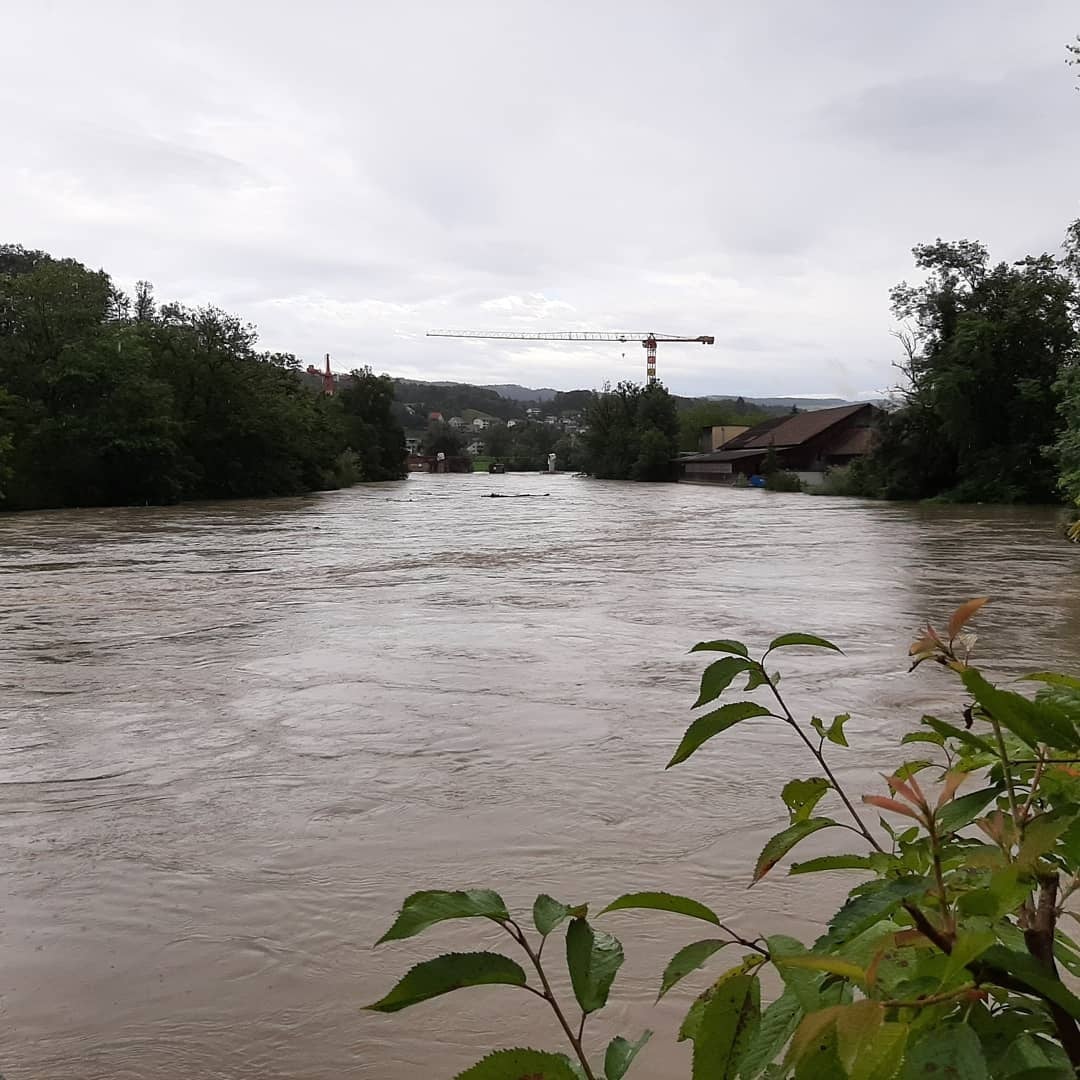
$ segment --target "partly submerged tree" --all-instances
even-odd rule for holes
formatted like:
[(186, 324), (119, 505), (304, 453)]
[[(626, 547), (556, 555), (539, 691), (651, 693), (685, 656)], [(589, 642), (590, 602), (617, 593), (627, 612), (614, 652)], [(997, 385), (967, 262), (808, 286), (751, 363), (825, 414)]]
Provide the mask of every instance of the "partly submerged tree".
[(645, 387), (625, 381), (595, 394), (586, 412), (587, 430), (584, 437), (585, 469), (600, 479), (666, 480), (671, 478), (671, 461), (678, 454), (679, 436), (679, 420), (675, 402), (663, 385), (655, 383)]
[(1061, 261), (1047, 254), (991, 266), (986, 248), (975, 241), (936, 242), (914, 248), (916, 265), (928, 274), (921, 285), (900, 284), (892, 292), (893, 311), (906, 327), (900, 336), (905, 347), (903, 407), (883, 420), (877, 449), (867, 471), (868, 483), (888, 498), (918, 498), (941, 495), (964, 501), (1050, 502), (1055, 496), (1058, 474), (1048, 448), (1056, 441), (1061, 425), (1058, 377), (1077, 349), (1076, 284)]

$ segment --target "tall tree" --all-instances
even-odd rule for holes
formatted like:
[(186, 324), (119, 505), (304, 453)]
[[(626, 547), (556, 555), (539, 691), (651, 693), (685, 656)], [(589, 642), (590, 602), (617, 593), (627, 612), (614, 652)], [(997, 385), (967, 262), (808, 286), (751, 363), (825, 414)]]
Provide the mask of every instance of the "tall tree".
[(398, 479), (405, 475), (406, 448), (403, 429), (393, 417), (394, 383), (390, 376), (374, 374), (370, 368), (366, 367), (352, 372), (350, 379), (339, 395), (346, 420), (346, 437), (350, 448), (359, 456), (364, 479), (372, 481)]
[(916, 265), (928, 275), (921, 285), (901, 284), (892, 291), (893, 311), (907, 326), (901, 337), (906, 349), (904, 407), (884, 421), (878, 448), (868, 468), (879, 491), (889, 497), (918, 498), (942, 494), (963, 501), (1047, 501), (1053, 498), (1058, 477), (1049, 451), (1060, 430), (1058, 377), (1076, 347), (1075, 287), (1060, 261), (1047, 254), (991, 266), (986, 247), (974, 241), (936, 242), (914, 248)]
[(594, 395), (586, 413), (587, 428), (584, 438), (586, 468), (597, 478), (608, 479), (662, 480), (671, 478), (671, 461), (678, 454), (679, 422), (675, 401), (661, 384), (656, 383), (644, 388), (631, 382), (621, 382), (613, 388), (608, 387)]
[(393, 387), (389, 378), (360, 371), (340, 398), (327, 398), (304, 383), (294, 355), (259, 352), (254, 328), (216, 308), (157, 307), (150, 285), (140, 281), (133, 302), (117, 290), (105, 273), (9, 244), (0, 248), (0, 508), (178, 501), (182, 499), (275, 495), (336, 486), (358, 479), (386, 479), (404, 475), (404, 435), (391, 414)]

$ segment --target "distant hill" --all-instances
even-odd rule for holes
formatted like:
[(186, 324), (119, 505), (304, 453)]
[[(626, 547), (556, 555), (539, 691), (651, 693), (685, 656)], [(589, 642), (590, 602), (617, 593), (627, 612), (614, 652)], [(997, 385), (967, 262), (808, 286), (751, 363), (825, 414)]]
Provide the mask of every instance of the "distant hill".
[[(747, 397), (742, 397), (747, 403), (770, 408), (790, 408), (794, 406), (803, 411), (808, 411), (845, 405), (853, 402), (843, 398), (779, 397)], [(486, 384), (481, 388), (494, 391), (502, 397), (517, 401), (528, 402), (544, 402), (552, 400), (559, 391), (549, 388), (535, 389), (516, 384)], [(723, 401), (736, 400), (738, 395), (710, 395), (699, 398), (686, 398), (685, 400)]]
[[(794, 406), (801, 411), (811, 411), (853, 404), (851, 400), (840, 398), (777, 397), (744, 397), (746, 402), (771, 408), (776, 407), (784, 407), (788, 409)], [(714, 401), (736, 400), (735, 395), (711, 395), (705, 400)]]
[(533, 389), (516, 384), (485, 384), (482, 388), (493, 390), (501, 396), (512, 400), (529, 402), (534, 401), (543, 402), (553, 400), (558, 391), (550, 388)]
[[(444, 381), (433, 382), (396, 378), (395, 383), (396, 412), (407, 428), (425, 427), (429, 413), (438, 411), (446, 418), (463, 415), (467, 409), (504, 420), (525, 418), (527, 407), (539, 408), (542, 414), (557, 415), (566, 411), (578, 412), (584, 409), (592, 390), (558, 391), (551, 388), (532, 388), (517, 384), (497, 384), (481, 385)], [(677, 396), (676, 401), (680, 412), (708, 404), (740, 401), (758, 413), (778, 415), (795, 408), (808, 411), (850, 404), (847, 400), (839, 398), (783, 397), (741, 397), (734, 395), (712, 395), (697, 397)]]

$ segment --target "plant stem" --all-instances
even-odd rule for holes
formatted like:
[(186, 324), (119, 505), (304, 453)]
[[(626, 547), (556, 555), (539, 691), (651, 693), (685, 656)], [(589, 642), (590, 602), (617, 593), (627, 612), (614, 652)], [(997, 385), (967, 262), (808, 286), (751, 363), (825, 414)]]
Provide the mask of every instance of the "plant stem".
[[(1010, 762), (999, 722), (994, 717), (987, 715), (994, 732), (1003, 769), (1010, 809), (1017, 831), (1018, 838), (1022, 840), (1023, 823), (1019, 816), (1015, 787), (1011, 771), (1012, 763)], [(1007, 852), (1010, 857), (1011, 862), (1011, 853)]]
[(718, 923), (719, 927), (733, 939), (733, 942), (755, 951), (766, 958), (770, 959), (770, 954), (767, 949), (760, 946), (754, 941), (744, 938), (736, 933), (723, 923)]
[(903, 906), (910, 916), (918, 929), (944, 954), (950, 955), (952, 951), (952, 941), (950, 937), (941, 933), (929, 920), (923, 912), (913, 903), (905, 902)]
[(1029, 792), (1021, 812), (1025, 824), (1029, 816), (1046, 765), (1045, 750), (1040, 749), (1039, 755)]
[[(1058, 890), (1060, 881), (1058, 872), (1038, 874), (1039, 894), (1033, 924), (1024, 931), (1025, 943), (1030, 955), (1044, 967), (1050, 977), (1056, 981), (1060, 980), (1054, 956), (1054, 939), (1056, 924)], [(1080, 1029), (1070, 1013), (1053, 1001), (1046, 1001), (1062, 1045), (1074, 1067), (1080, 1066)]]
[(812, 742), (798, 724), (762, 663), (760, 667), (763, 676), (784, 713), (783, 719), (798, 735), (813, 755), (856, 823), (859, 833), (879, 852), (884, 853), (884, 850), (865, 824), (829, 766), (822, 751), (815, 748)]
[(581, 1026), (577, 1035), (573, 1031), (553, 992), (541, 962), (539, 952), (532, 949), (524, 933), (515, 921), (510, 920), (506, 923), (500, 923), (527, 954), (535, 970), (543, 988), (543, 993), (538, 995), (545, 999), (551, 1007), (575, 1053), (587, 1080), (596, 1080), (582, 1046), (582, 1036), (586, 1014), (582, 1015)]
[(940, 846), (932, 812), (928, 811), (928, 829), (935, 880), (945, 933), (951, 941), (955, 934), (955, 930), (943, 875)]
[(879, 1003), (886, 1008), (921, 1008), (943, 1003), (969, 995), (977, 988), (973, 986), (967, 986), (962, 988), (928, 996), (923, 998), (906, 1001), (902, 1000), (884, 1000)]

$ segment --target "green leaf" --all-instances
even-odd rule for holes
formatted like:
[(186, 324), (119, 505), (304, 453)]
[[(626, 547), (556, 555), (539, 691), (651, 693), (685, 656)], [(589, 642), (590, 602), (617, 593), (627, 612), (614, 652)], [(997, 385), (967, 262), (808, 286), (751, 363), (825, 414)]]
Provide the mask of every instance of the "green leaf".
[(1032, 701), (1016, 693), (1001, 690), (993, 686), (975, 669), (967, 669), (960, 674), (965, 686), (985, 712), (1035, 750), (1041, 742), (1065, 750), (1073, 750), (1080, 747), (1076, 726), (1063, 711), (1047, 703)]
[(986, 950), (975, 963), (976, 969), (983, 970), (987, 966), (1004, 970), (1030, 988), (1035, 993), (1060, 1006), (1074, 1019), (1080, 1019), (1080, 1000), (1058, 980), (1053, 977), (1030, 955), (998, 945)]
[(837, 1052), (846, 1074), (850, 1074), (856, 1062), (871, 1048), (883, 1025), (885, 1009), (880, 1002), (864, 999), (852, 1003), (840, 1009), (836, 1014)]
[(790, 780), (782, 789), (781, 796), (788, 809), (791, 823), (806, 820), (816, 805), (831, 787), (830, 782), (823, 778), (811, 778), (806, 780)]
[[(769, 679), (763, 668), (756, 664), (750, 669), (745, 687), (745, 691), (750, 692), (768, 683)], [(779, 681), (778, 675), (774, 681)]]
[(771, 935), (766, 940), (767, 948), (771, 959), (782, 979), (785, 986), (799, 1001), (802, 1011), (807, 1013), (817, 1010), (821, 1004), (820, 986), (823, 979), (819, 974), (800, 968), (784, 964), (785, 959), (807, 954), (807, 949), (801, 942), (785, 935)]
[(677, 1041), (681, 1042), (688, 1039), (692, 1041), (697, 1039), (701, 1031), (705, 1008), (715, 995), (720, 987), (731, 980), (751, 973), (765, 962), (761, 956), (756, 954), (746, 957), (737, 965), (724, 972), (716, 981), (694, 1000), (683, 1019), (678, 1032)]
[(638, 1041), (632, 1044), (621, 1036), (616, 1037), (609, 1043), (605, 1055), (605, 1080), (621, 1080), (626, 1073), (640, 1049), (647, 1043), (653, 1034), (651, 1030), (646, 1030)]
[(837, 745), (845, 747), (849, 746), (843, 730), (844, 724), (850, 720), (850, 714), (844, 714), (836, 715), (827, 729), (823, 721), (817, 716), (812, 717), (811, 726), (821, 737)]
[(459, 918), (482, 917), (498, 920), (506, 920), (510, 917), (504, 902), (496, 892), (484, 889), (461, 891), (430, 890), (418, 892), (407, 897), (394, 923), (376, 944), (409, 938), (440, 922)]
[(849, 1070), (849, 1080), (882, 1080), (894, 1077), (901, 1063), (909, 1030), (907, 1023), (887, 1022), (881, 1025), (869, 1046), (863, 1048)]
[(827, 818), (810, 818), (793, 824), (769, 840), (758, 858), (753, 877), (753, 882), (759, 881), (776, 863), (802, 840), (813, 833), (829, 827), (839, 827), (839, 823)]
[(1035, 1067), (1018, 1072), (1008, 1074), (1008, 1080), (1074, 1080), (1075, 1070), (1058, 1066), (1046, 1065)]
[(898, 779), (903, 780), (907, 780), (912, 776), (926, 769), (935, 767), (933, 762), (921, 759), (904, 762), (894, 771), (893, 776)]
[(866, 971), (858, 965), (837, 956), (812, 953), (778, 958), (775, 962), (778, 968), (789, 967), (801, 968), (817, 972), (831, 974), (861, 984), (865, 982), (867, 975)]
[(824, 871), (858, 869), (863, 870), (872, 868), (871, 856), (863, 855), (840, 854), (820, 857), (800, 863), (793, 863), (788, 871), (790, 875), (804, 874)]
[(1033, 821), (1029, 821), (1024, 831), (1024, 841), (1016, 855), (1016, 862), (1022, 866), (1029, 868), (1033, 866), (1046, 854), (1054, 850), (1059, 839), (1072, 831), (1080, 821), (1075, 814), (1061, 814), (1045, 813), (1040, 815)]
[(618, 940), (609, 934), (595, 931), (585, 919), (574, 917), (569, 926), (566, 939), (567, 964), (575, 996), (583, 1012), (592, 1013), (602, 1008), (606, 1003), (610, 988), (624, 959), (623, 949)]
[(932, 731), (928, 732), (920, 731), (913, 731), (905, 734), (900, 741), (902, 745), (920, 742), (931, 743), (938, 746), (944, 746), (945, 737), (940, 732)]
[(705, 939), (686, 946), (677, 953), (664, 969), (660, 990), (657, 997), (657, 1002), (673, 987), (686, 976), (703, 966), (707, 960), (719, 950), (733, 942), (723, 939)]
[(972, 748), (985, 753), (995, 754), (994, 747), (986, 740), (965, 729), (956, 726), (932, 716), (923, 716), (921, 722), (925, 725), (944, 738), (952, 738)]
[(664, 911), (693, 917), (718, 926), (720, 921), (717, 915), (709, 908), (693, 899), (663, 892), (639, 892), (622, 896), (604, 908), (601, 914), (619, 910), (644, 909)]
[(965, 1025), (951, 1024), (930, 1028), (909, 1048), (902, 1075), (903, 1080), (926, 1080), (930, 1077), (940, 1077), (944, 1080), (989, 1080), (989, 1072), (979, 1039), (973, 1031)]
[[(996, 937), (992, 931), (962, 932), (954, 943), (952, 951), (949, 955), (940, 982), (940, 988), (944, 989), (962, 973), (966, 975), (966, 967), (996, 943)], [(964, 981), (970, 981), (970, 975)]]
[(1080, 678), (1053, 672), (1039, 672), (1022, 676), (1023, 681), (1037, 681), (1048, 685), (1062, 687), (1075, 690), (1080, 690)]
[(545, 937), (555, 929), (568, 917), (572, 915), (579, 915), (584, 918), (585, 906), (575, 908), (561, 903), (546, 894), (540, 894), (533, 903), (533, 921), (538, 932)]
[(744, 657), (748, 657), (748, 649), (744, 644), (736, 640), (728, 639), (700, 642), (692, 646), (691, 653), (706, 651), (731, 653)]
[(1000, 792), (1000, 787), (995, 786), (970, 793), (946, 804), (935, 813), (935, 821), (937, 830), (940, 835), (946, 835), (954, 833), (970, 824), (979, 817)]
[(579, 1074), (564, 1055), (538, 1051), (531, 1049), (507, 1049), (494, 1052), (457, 1076), (454, 1080), (577, 1080)]
[(768, 1006), (762, 1015), (756, 1034), (740, 1061), (739, 1074), (742, 1080), (754, 1080), (773, 1061), (790, 1039), (802, 1018), (803, 1010), (798, 998), (791, 988), (786, 988), (782, 994)]
[(843, 730), (845, 723), (851, 719), (850, 714), (845, 713), (835, 716), (826, 735), (827, 739), (837, 745), (848, 747), (848, 743)]
[(729, 656), (712, 663), (702, 672), (699, 695), (692, 708), (698, 708), (715, 700), (726, 690), (737, 675), (753, 667), (752, 661), (742, 657)]
[(686, 760), (706, 741), (742, 721), (750, 718), (771, 715), (768, 709), (754, 702), (741, 701), (731, 703), (696, 719), (687, 730), (673, 757), (666, 767), (669, 768)]
[(788, 633), (775, 638), (770, 644), (768, 653), (782, 647), (799, 646), (807, 646), (821, 648), (841, 653), (841, 649), (830, 641), (814, 635), (803, 633)]
[(760, 982), (753, 975), (739, 975), (720, 984), (706, 1004), (694, 1044), (692, 1080), (736, 1080), (741, 1055), (751, 1043), (760, 1019)]
[(884, 881), (868, 891), (851, 897), (830, 921), (828, 933), (815, 945), (815, 950), (839, 946), (851, 940), (871, 927), (881, 918), (897, 909), (905, 900), (925, 892), (929, 884), (926, 878), (909, 876)]
[(369, 1010), (391, 1013), (464, 987), (492, 984), (526, 985), (526, 973), (516, 962), (500, 954), (485, 952), (471, 953), (452, 953), (415, 965), (381, 1001), (365, 1007)]

